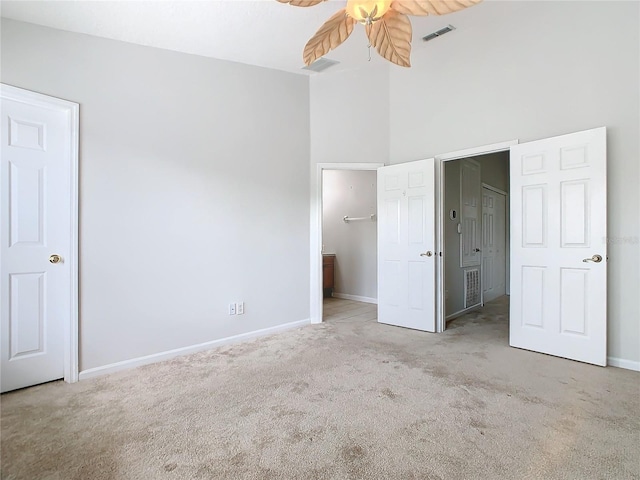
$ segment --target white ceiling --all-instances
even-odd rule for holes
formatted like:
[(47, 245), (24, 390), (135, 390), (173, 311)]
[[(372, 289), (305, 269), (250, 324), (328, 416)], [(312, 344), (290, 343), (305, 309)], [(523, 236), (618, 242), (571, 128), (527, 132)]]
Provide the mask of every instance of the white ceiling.
[[(271, 0), (146, 1), (142, 0), (116, 1), (3, 1), (0, 8), (3, 17), (75, 32), (150, 46), (303, 74), (302, 50), (307, 41), (330, 16), (345, 5), (345, 1), (330, 0), (309, 8), (294, 7)], [(368, 44), (363, 27), (358, 25), (349, 39), (325, 57), (342, 62), (329, 71), (358, 68), (368, 64)], [(413, 56), (420, 55), (421, 37), (451, 23), (459, 29), (463, 27), (472, 10), (483, 10), (485, 3), (463, 11), (440, 17), (411, 17), (413, 28)], [(372, 64), (386, 64), (372, 49)]]

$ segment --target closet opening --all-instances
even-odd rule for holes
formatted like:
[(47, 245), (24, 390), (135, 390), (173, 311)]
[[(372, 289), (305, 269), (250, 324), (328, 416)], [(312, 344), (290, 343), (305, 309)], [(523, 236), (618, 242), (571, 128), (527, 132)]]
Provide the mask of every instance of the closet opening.
[[(457, 319), (470, 312), (479, 311), (474, 320), (482, 321), (486, 312), (494, 319), (497, 315), (508, 323), (509, 297), (509, 150), (443, 161), (441, 170), (442, 200), (443, 277), (444, 329), (454, 326)], [(492, 307), (487, 311), (480, 308), (488, 305)], [(470, 316), (465, 316), (466, 322)]]

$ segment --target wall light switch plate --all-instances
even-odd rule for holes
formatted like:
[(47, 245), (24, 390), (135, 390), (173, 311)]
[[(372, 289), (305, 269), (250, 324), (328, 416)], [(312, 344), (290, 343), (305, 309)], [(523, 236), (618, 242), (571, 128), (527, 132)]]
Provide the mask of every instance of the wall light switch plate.
[(229, 315), (236, 315), (236, 304), (234, 303), (230, 303), (229, 306)]

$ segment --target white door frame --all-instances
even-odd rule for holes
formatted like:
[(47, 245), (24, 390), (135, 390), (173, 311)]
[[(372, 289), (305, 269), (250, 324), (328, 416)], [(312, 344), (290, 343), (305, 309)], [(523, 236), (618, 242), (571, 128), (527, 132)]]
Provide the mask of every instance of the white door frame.
[(322, 276), (322, 251), (323, 219), (322, 214), (323, 170), (353, 170), (374, 171), (385, 165), (382, 163), (318, 163), (315, 169), (312, 168), (311, 189), (312, 194), (310, 214), (310, 320), (312, 324), (322, 323), (323, 311)]
[(0, 90), (2, 98), (39, 107), (64, 111), (67, 113), (68, 127), (71, 132), (69, 150), (70, 174), (70, 203), (71, 217), (70, 222), (71, 228), (69, 233), (71, 240), (70, 256), (64, 260), (70, 265), (71, 282), (70, 303), (70, 311), (68, 316), (64, 321), (64, 380), (69, 383), (77, 382), (79, 373), (78, 362), (78, 227), (78, 171), (79, 127), (79, 104), (4, 84), (0, 84)]
[(484, 155), (498, 152), (509, 151), (511, 146), (518, 144), (518, 139), (498, 143), (475, 147), (434, 156), (436, 160), (435, 170), (436, 196), (436, 230), (437, 250), (438, 260), (436, 264), (436, 332), (440, 333), (444, 331), (446, 326), (444, 306), (445, 305), (444, 292), (444, 225), (445, 217), (444, 206), (445, 184), (443, 162), (463, 159), (480, 155)]

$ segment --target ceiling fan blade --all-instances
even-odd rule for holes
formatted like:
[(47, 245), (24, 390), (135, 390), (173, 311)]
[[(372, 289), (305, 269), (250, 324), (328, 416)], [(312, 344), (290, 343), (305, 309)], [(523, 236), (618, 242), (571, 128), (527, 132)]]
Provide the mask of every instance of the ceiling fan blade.
[(390, 9), (381, 19), (366, 27), (367, 35), (371, 45), (375, 47), (379, 54), (388, 61), (403, 67), (410, 67), (410, 58), (412, 34), (412, 28), (409, 18), (403, 14)]
[(403, 14), (419, 16), (434, 15), (442, 15), (458, 11), (481, 2), (483, 0), (394, 0), (391, 4), (391, 8)]
[(309, 40), (304, 49), (303, 54), (303, 58), (305, 65), (309, 65), (319, 58), (338, 46), (346, 40), (352, 32), (357, 21), (346, 14), (346, 9), (342, 9), (335, 14), (327, 21), (323, 24), (313, 37)]
[(308, 7), (316, 5), (327, 0), (276, 0), (281, 3), (285, 3), (289, 4), (293, 6), (302, 7)]

